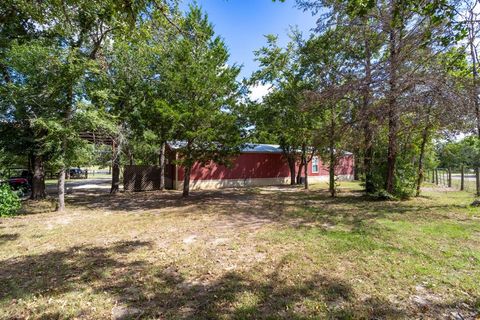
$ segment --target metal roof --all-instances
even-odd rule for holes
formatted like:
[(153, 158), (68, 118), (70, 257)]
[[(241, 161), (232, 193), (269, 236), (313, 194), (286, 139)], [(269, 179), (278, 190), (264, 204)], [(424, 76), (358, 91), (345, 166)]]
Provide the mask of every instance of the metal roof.
[(282, 150), (279, 145), (265, 144), (253, 144), (249, 143), (244, 145), (241, 151), (241, 152), (246, 153), (282, 153)]
[[(243, 153), (282, 153), (282, 150), (279, 145), (265, 144), (257, 144), (247, 143), (242, 146), (241, 151)], [(167, 143), (172, 150), (177, 150), (186, 146), (186, 142), (184, 141), (172, 141)]]
[[(240, 153), (282, 153), (282, 150), (279, 145), (269, 144), (259, 144), (247, 143), (242, 146)], [(172, 150), (177, 150), (186, 146), (186, 141), (172, 141), (167, 143)], [(347, 151), (342, 151), (344, 155), (348, 156), (353, 154)], [(299, 149), (298, 152), (302, 152)]]

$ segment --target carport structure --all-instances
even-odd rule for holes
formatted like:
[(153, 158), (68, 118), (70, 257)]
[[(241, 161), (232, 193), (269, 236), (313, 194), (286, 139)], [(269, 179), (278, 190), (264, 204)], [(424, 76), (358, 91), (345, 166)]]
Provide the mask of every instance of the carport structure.
[(115, 193), (119, 190), (120, 178), (120, 151), (116, 140), (113, 136), (106, 133), (82, 132), (79, 137), (93, 144), (100, 145), (104, 145), (111, 146), (112, 154), (112, 174), (111, 189), (110, 193)]

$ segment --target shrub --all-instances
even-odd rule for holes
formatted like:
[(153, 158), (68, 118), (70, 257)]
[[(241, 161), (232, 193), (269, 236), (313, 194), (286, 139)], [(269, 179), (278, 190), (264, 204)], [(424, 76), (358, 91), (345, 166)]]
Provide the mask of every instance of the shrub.
[(16, 193), (12, 190), (8, 184), (2, 184), (0, 187), (0, 216), (8, 216), (15, 215), (21, 207), (21, 203), (20, 199)]
[(384, 190), (385, 189), (381, 189), (381, 190), (375, 192), (368, 195), (368, 196), (374, 200), (383, 201), (393, 201), (398, 200), (398, 198)]

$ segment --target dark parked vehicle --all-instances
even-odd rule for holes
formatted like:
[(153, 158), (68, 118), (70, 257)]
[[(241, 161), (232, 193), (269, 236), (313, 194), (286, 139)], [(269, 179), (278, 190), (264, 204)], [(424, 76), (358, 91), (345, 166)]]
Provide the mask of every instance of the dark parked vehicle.
[(0, 185), (4, 184), (8, 184), (12, 190), (16, 191), (20, 197), (27, 196), (31, 191), (31, 186), (27, 179), (26, 178), (18, 177), (14, 177), (6, 180), (0, 180)]
[(88, 177), (88, 172), (87, 170), (83, 170), (79, 168), (70, 168), (68, 172), (68, 177), (71, 179), (87, 179)]
[(29, 170), (18, 168), (14, 169), (7, 170), (9, 171), (9, 178), (4, 180), (0, 180), (0, 184), (8, 184), (12, 190), (16, 191), (21, 197), (27, 196), (31, 191), (32, 187), (32, 181), (33, 175)]
[(12, 177), (14, 178), (9, 178), (7, 181), (11, 188), (16, 191), (20, 190), (24, 192), (26, 192), (30, 191), (31, 187), (29, 182), (28, 179), (20, 177)]

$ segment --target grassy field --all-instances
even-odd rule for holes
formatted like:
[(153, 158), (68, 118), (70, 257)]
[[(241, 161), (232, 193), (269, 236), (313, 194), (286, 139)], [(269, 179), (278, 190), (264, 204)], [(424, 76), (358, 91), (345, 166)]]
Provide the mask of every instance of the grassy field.
[(400, 202), (376, 202), (363, 197), (358, 184), (344, 183), (337, 199), (330, 199), (323, 185), (315, 185), (311, 191), (287, 187), (195, 192), (190, 199), (182, 200), (178, 192), (121, 194), (117, 196), (84, 192), (68, 195), (68, 212), (60, 214), (48, 211), (48, 206), (26, 205), (27, 215), (0, 220), (0, 319), (71, 319), (105, 319), (117, 314), (129, 314), (132, 319), (278, 319), (476, 319), (480, 310), (480, 209), (470, 208), (471, 194), (426, 188), (423, 197)]

